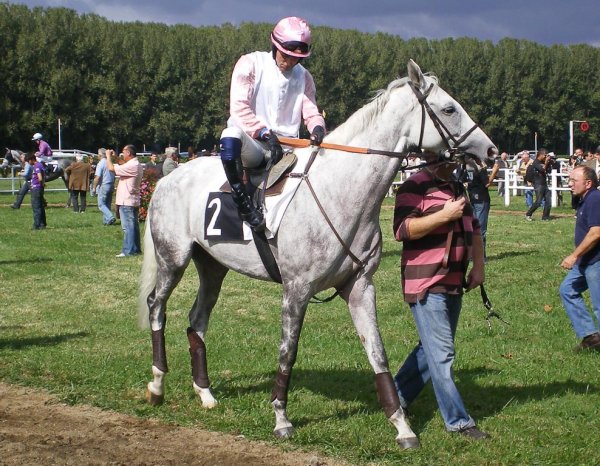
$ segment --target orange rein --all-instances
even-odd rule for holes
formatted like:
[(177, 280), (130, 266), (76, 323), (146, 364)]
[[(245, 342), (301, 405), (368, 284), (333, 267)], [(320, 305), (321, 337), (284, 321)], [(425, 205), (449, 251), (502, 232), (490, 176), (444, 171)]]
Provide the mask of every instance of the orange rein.
[[(319, 147), (323, 148), (355, 153), (367, 154), (372, 153), (366, 148), (362, 148), (343, 145), (322, 142)], [(278, 138), (281, 144), (284, 145), (296, 148), (303, 148), (311, 146), (311, 141), (308, 139), (301, 139), (278, 136)]]

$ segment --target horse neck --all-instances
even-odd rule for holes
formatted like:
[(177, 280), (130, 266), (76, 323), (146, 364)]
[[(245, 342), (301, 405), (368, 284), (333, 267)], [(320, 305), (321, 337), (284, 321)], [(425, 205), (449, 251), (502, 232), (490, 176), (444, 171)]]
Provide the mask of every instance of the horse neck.
[[(410, 124), (408, 120), (410, 113), (414, 111), (414, 105), (397, 96), (393, 104), (394, 114), (378, 107), (379, 103), (375, 100), (371, 102), (351, 116), (347, 121), (331, 133), (327, 138), (327, 142), (354, 147), (401, 152), (409, 145), (407, 137)], [(368, 154), (344, 154), (339, 151), (328, 151), (324, 163), (329, 166), (326, 171), (335, 174), (337, 180), (345, 186), (345, 179), (353, 185), (351, 190), (344, 189), (345, 195), (364, 197), (364, 203), (374, 202), (381, 203), (398, 171), (401, 159), (382, 155)], [(355, 185), (361, 189), (354, 189)]]

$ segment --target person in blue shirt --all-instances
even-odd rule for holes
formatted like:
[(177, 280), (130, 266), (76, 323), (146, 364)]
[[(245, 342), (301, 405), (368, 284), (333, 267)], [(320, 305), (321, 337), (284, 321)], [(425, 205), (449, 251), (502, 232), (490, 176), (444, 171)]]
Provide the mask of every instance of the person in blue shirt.
[[(587, 166), (578, 166), (571, 172), (569, 183), (572, 193), (580, 198), (577, 211), (574, 240), (575, 248), (573, 252), (563, 259), (560, 266), (569, 271), (560, 286), (560, 295), (567, 314), (571, 322), (576, 335), (582, 341), (573, 349), (577, 352), (584, 350), (593, 350), (600, 351), (600, 192), (598, 188), (598, 178), (595, 170)], [(583, 295), (589, 289), (592, 308), (592, 314), (587, 308)]]
[(92, 191), (96, 193), (98, 200), (98, 207), (103, 215), (103, 223), (105, 226), (112, 225), (116, 222), (116, 220), (111, 210), (112, 201), (114, 189), (115, 175), (113, 171), (108, 170), (106, 160), (106, 149), (100, 148), (98, 152), (100, 160), (96, 167)]
[[(17, 195), (17, 198), (14, 204), (10, 205), (12, 209), (19, 209), (23, 201), (25, 196), (29, 191), (31, 187), (31, 181), (33, 170), (32, 166), (29, 163), (25, 163), (23, 168), (20, 174), (25, 179)], [(25, 156), (24, 153), (22, 156), (24, 161)]]

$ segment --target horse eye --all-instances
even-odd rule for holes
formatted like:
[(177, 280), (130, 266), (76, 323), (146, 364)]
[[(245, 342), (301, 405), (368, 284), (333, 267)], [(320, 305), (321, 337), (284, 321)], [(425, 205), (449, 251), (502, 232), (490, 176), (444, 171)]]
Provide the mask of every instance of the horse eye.
[(450, 115), (454, 113), (455, 113), (456, 110), (454, 106), (448, 105), (450, 106), (447, 106), (442, 109), (443, 113), (448, 114), (446, 115)]

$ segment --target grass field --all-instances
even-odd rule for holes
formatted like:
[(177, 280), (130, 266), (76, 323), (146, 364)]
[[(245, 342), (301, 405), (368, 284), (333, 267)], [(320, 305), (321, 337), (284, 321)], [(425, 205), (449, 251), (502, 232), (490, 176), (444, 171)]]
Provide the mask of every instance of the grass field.
[[(488, 235), (487, 290), (494, 307), (511, 325), (493, 321), (489, 330), (478, 292), (466, 295), (457, 340), (456, 379), (469, 411), (494, 439), (478, 443), (446, 433), (429, 386), (411, 407), (411, 424), (422, 442), (421, 450), (401, 452), (394, 443), (394, 432), (377, 403), (371, 370), (342, 300), (309, 307), (291, 385), (289, 414), (298, 431), (292, 441), (276, 441), (271, 434), (274, 423), (269, 397), (277, 362), (281, 294), (278, 286), (253, 281), (232, 272), (226, 279), (207, 337), (209, 370), (219, 406), (213, 411), (203, 411), (192, 393), (186, 335), (187, 313), (196, 294), (196, 276), (192, 266), (169, 301), (169, 323), (166, 334), (170, 367), (165, 405), (153, 409), (143, 399), (145, 384), (150, 380), (151, 350), (149, 332), (137, 329), (136, 290), (141, 258), (115, 259), (123, 241), (120, 227), (102, 227), (100, 212), (93, 206), (82, 216), (60, 206), (47, 209), (48, 230), (31, 232), (32, 216), (28, 202), (17, 212), (8, 207), (15, 197), (4, 195), (0, 197), (0, 302), (0, 378), (3, 382), (45, 388), (70, 404), (83, 403), (181, 425), (193, 425), (271, 442), (285, 449), (311, 449), (358, 464), (599, 464), (598, 435), (600, 428), (600, 354), (573, 354), (575, 338), (558, 296), (558, 287), (564, 275), (558, 263), (571, 250), (574, 221), (570, 208), (554, 209), (552, 222), (539, 222), (541, 211), (535, 213), (536, 222), (524, 222), (523, 198), (517, 198), (507, 210), (494, 195)], [(413, 320), (399, 290), (399, 245), (391, 237), (392, 200), (385, 200), (382, 212), (385, 251), (376, 277), (380, 326), (393, 373), (417, 341)], [(47, 196), (54, 206), (64, 201), (65, 194), (53, 193)]]

